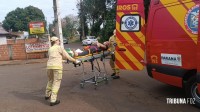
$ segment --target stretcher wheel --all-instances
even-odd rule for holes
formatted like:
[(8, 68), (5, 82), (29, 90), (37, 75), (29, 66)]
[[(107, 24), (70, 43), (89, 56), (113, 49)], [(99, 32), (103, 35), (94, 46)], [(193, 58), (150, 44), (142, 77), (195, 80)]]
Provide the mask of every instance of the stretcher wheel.
[(99, 84), (95, 83), (95, 88), (93, 89), (97, 90), (98, 85)]
[(84, 84), (82, 83), (80, 83), (80, 88), (84, 88)]
[(102, 58), (101, 56), (100, 61), (103, 61), (103, 57)]
[(74, 67), (81, 66), (81, 64), (75, 64), (74, 62)]
[(103, 79), (105, 80), (105, 84), (108, 84), (108, 78), (106, 77)]

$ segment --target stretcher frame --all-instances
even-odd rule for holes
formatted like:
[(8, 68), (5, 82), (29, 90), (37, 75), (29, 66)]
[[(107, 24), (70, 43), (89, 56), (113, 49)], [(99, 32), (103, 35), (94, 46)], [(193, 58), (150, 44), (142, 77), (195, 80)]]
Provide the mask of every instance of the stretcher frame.
[[(77, 59), (81, 61), (81, 64), (78, 65), (81, 66), (82, 64), (82, 78), (80, 83), (80, 87), (83, 88), (86, 83), (91, 83), (95, 85), (95, 89), (97, 89), (98, 84), (105, 81), (106, 85), (108, 83), (108, 79), (107, 72), (105, 66), (105, 60), (107, 56), (111, 54), (111, 52), (109, 51), (103, 51), (99, 53), (94, 53), (86, 56), (82, 56), (76, 57), (74, 58)], [(90, 73), (91, 73), (92, 77), (86, 78), (85, 76), (87, 72), (85, 71), (85, 67), (84, 62), (90, 62), (91, 66), (91, 70), (92, 69)], [(100, 67), (98, 60), (99, 58), (102, 61), (103, 65), (103, 72), (102, 69)], [(97, 66), (95, 66), (96, 65), (94, 63), (95, 61)], [(77, 67), (76, 63), (74, 66)]]

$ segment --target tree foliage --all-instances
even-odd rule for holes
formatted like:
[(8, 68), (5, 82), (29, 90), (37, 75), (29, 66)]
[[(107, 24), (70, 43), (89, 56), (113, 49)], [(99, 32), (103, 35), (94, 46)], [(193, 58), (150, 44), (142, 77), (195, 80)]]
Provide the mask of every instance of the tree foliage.
[(85, 18), (84, 21), (85, 25), (90, 29), (87, 33), (85, 29), (86, 34), (89, 33), (89, 35), (100, 36), (102, 37), (101, 40), (108, 40), (109, 36), (111, 36), (112, 33), (115, 27), (115, 23), (116, 9), (116, 0), (83, 0), (83, 4), (79, 12), (80, 12), (79, 15), (80, 19), (81, 17)]
[[(62, 30), (63, 36), (64, 38), (68, 38), (73, 37), (77, 35), (77, 29), (79, 28), (79, 24), (78, 17), (71, 14), (69, 15), (68, 15), (61, 20), (62, 24)], [(49, 32), (51, 36), (56, 36), (56, 24), (55, 19), (52, 24), (49, 24)]]
[(63, 22), (62, 26), (63, 36), (66, 37), (74, 37), (76, 33), (76, 29), (78, 28), (78, 22), (77, 17), (76, 17), (72, 15), (68, 15), (70, 16), (66, 16), (64, 19), (63, 17), (62, 24)]
[(106, 10), (107, 8), (106, 13), (105, 19), (103, 25), (103, 29), (101, 31), (101, 36), (100, 34), (101, 38), (101, 41), (107, 41), (112, 34), (113, 36), (113, 30), (115, 29), (116, 25), (116, 5), (117, 7), (116, 1), (118, 0), (107, 0), (106, 5)]
[(3, 22), (3, 26), (8, 32), (9, 30), (16, 31), (28, 31), (28, 23), (32, 21), (45, 21), (45, 18), (43, 13), (42, 10), (41, 10), (37, 8), (32, 6), (29, 6), (25, 8), (17, 8), (14, 10), (8, 13)]

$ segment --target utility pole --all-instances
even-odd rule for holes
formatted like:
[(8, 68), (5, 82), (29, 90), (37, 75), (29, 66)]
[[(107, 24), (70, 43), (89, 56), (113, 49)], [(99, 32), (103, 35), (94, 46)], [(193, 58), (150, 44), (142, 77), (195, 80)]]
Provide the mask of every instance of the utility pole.
[(53, 0), (53, 4), (54, 14), (55, 22), (56, 32), (56, 36), (60, 38), (60, 43), (62, 48), (64, 48), (63, 41), (63, 36), (61, 23), (60, 10), (60, 0)]
[(82, 40), (85, 36), (84, 22), (83, 8), (83, 2), (84, 1), (80, 0), (80, 4), (81, 18), (81, 23), (82, 31), (82, 35), (80, 39), (82, 42)]

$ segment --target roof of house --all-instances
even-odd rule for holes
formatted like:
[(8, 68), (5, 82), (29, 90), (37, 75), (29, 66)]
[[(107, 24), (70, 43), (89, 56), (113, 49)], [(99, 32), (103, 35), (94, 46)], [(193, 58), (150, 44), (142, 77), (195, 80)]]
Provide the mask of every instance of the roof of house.
[(10, 32), (9, 35), (16, 36), (16, 37), (20, 37), (25, 34), (22, 33), (24, 32)]

